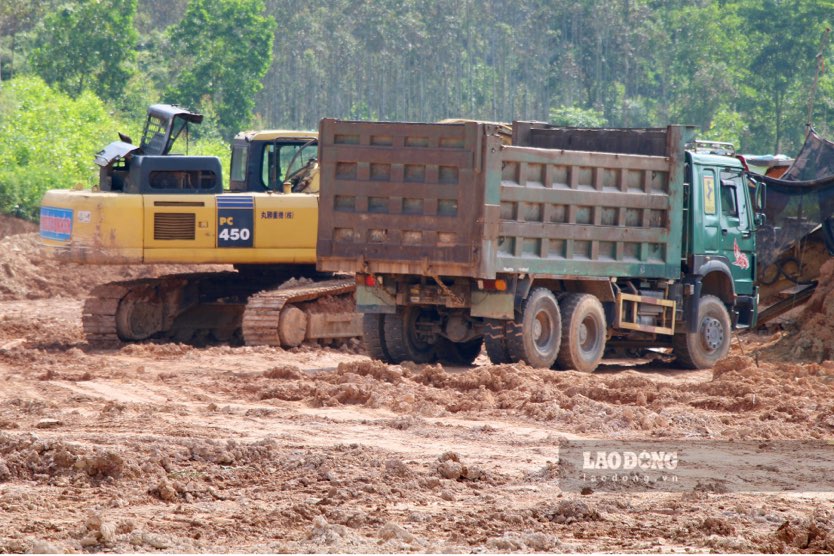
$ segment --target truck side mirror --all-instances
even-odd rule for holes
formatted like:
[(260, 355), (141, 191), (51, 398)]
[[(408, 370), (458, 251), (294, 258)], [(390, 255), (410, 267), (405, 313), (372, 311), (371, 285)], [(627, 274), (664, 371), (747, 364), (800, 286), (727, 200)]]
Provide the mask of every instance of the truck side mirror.
[(754, 215), (754, 225), (758, 228), (764, 227), (766, 224), (766, 217), (765, 213), (761, 212), (756, 212)]
[(765, 211), (766, 201), (766, 187), (765, 183), (760, 181), (755, 181), (756, 184), (753, 197), (753, 202), (756, 210), (761, 211)]

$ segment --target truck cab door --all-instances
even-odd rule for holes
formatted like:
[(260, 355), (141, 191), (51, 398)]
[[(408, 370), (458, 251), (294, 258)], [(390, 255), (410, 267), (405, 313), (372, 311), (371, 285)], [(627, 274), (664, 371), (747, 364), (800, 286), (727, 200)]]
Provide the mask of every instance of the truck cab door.
[(700, 200), (703, 230), (699, 232), (697, 224), (693, 236), (701, 240), (695, 242), (700, 245), (700, 251), (706, 254), (719, 254), (721, 249), (721, 230), (722, 226), (719, 208), (717, 175), (713, 168), (696, 166), (697, 172), (696, 180), (700, 180)]
[(749, 194), (739, 171), (721, 171), (716, 186), (720, 208), (720, 237), (721, 253), (729, 262), (737, 294), (751, 294), (755, 291), (753, 286), (755, 265), (754, 255), (755, 243), (751, 218)]

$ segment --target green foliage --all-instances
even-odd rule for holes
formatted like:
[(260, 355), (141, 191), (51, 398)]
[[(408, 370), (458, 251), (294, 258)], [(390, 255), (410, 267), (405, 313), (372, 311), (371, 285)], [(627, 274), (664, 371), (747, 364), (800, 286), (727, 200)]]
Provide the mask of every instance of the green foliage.
[(0, 4), (0, 81), (9, 79), (17, 70), (17, 61), (14, 56), (19, 47), (18, 36), (32, 27), (41, 19), (46, 11), (52, 8), (52, 1), (36, 2), (29, 0), (3, 0)]
[[(5, 83), (0, 90), (0, 164), (0, 212), (14, 214), (23, 218), (36, 219), (41, 198), (48, 189), (87, 188), (98, 184), (98, 168), (93, 162), (95, 153), (117, 138), (116, 131), (121, 129), (138, 140), (145, 116), (133, 119), (125, 125), (111, 116), (105, 103), (88, 91), (74, 99), (63, 93), (54, 90), (38, 77), (18, 77)], [(219, 156), (224, 165), (224, 176), (228, 176), (230, 153), (229, 145), (218, 137), (199, 138), (189, 144), (189, 153), (195, 155)]]
[(189, 154), (204, 156), (215, 156), (219, 158), (222, 164), (223, 172), (224, 187), (228, 186), (230, 171), (231, 148), (229, 143), (218, 137), (200, 137), (190, 145)]
[(273, 35), (276, 24), (274, 18), (261, 15), (264, 10), (263, 0), (191, 0), (181, 21), (172, 28), (170, 38), (175, 60), (172, 83), (164, 95), (168, 101), (200, 109), (208, 99), (219, 117), (218, 125), (224, 137), (229, 139), (250, 121), (255, 104), (255, 96), (262, 86), (261, 81), (272, 60)]
[(133, 63), (136, 57), (135, 48), (138, 36), (133, 22), (136, 11), (136, 0), (82, 0), (77, 2), (65, 4), (47, 14), (36, 28), (30, 58), (30, 63), (35, 72), (48, 83), (75, 97), (89, 89), (103, 99), (116, 100), (120, 98), (133, 72)]
[(726, 142), (732, 142), (737, 149), (743, 142), (743, 138), (748, 132), (743, 116), (739, 113), (722, 106), (717, 110), (708, 130), (702, 134), (703, 138), (708, 140)]
[(593, 109), (586, 109), (575, 107), (562, 106), (557, 108), (551, 108), (549, 115), (549, 122), (555, 125), (573, 127), (602, 127), (606, 125), (606, 119), (600, 111)]
[[(704, 138), (734, 142), (742, 152), (795, 154), (802, 142), (821, 31), (834, 19), (834, 0), (520, 0), (513, 2), (498, 0), (175, 0), (0, 0), (0, 77), (34, 72), (80, 101), (93, 103), (93, 92), (108, 104), (97, 103), (109, 122), (90, 134), (86, 143), (63, 151), (61, 165), (74, 157), (85, 170), (70, 180), (66, 167), (57, 172), (55, 155), (31, 164), (33, 147), (15, 135), (0, 142), (3, 207), (30, 207), (46, 181), (60, 187), (95, 182), (90, 156), (109, 142), (118, 128), (138, 139), (148, 104), (165, 101), (196, 109), (205, 115), (204, 125), (194, 128), (189, 149), (192, 154), (217, 154), (228, 165), (228, 141), (235, 132), (252, 127), (315, 129), (322, 117), (424, 121), (455, 117), (497, 121), (536, 120), (574, 126), (664, 126), (672, 123), (696, 125)], [(24, 128), (18, 95), (25, 96), (44, 122), (65, 114), (33, 101), (38, 96), (56, 95), (38, 81), (0, 82), (0, 116), (3, 125)], [(834, 78), (829, 70), (821, 75), (812, 117), (816, 129), (829, 137), (834, 126)], [(80, 136), (83, 125), (69, 126), (61, 119), (29, 133), (45, 138), (45, 129), (53, 130), (54, 145)], [(822, 55), (829, 67), (834, 59), (831, 45)]]
[(803, 143), (805, 118), (804, 110), (816, 65), (815, 56), (818, 52), (822, 30), (831, 24), (831, 18), (834, 13), (834, 3), (830, 0), (811, 1), (807, 0), (759, 0), (738, 2), (737, 9), (739, 15), (747, 24), (750, 54), (746, 66), (751, 89), (745, 104), (749, 111), (757, 116), (751, 126), (751, 131), (757, 136), (770, 138), (768, 150), (781, 153), (786, 148), (793, 150)]
[(90, 92), (84, 92), (75, 99), (49, 88), (39, 77), (18, 77), (5, 83), (0, 90), (0, 162), (0, 211), (28, 218), (36, 217), (41, 196), (48, 189), (92, 185), (98, 176), (93, 161), (95, 153), (115, 137), (116, 123), (109, 114), (104, 103)]

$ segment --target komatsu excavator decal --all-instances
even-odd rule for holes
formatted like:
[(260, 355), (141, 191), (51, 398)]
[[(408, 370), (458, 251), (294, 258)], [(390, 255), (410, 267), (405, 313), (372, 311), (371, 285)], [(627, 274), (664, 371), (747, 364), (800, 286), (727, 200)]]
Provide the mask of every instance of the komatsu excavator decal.
[(253, 246), (254, 226), (254, 198), (250, 196), (224, 195), (217, 197), (218, 230), (217, 247), (245, 248)]
[(73, 211), (70, 209), (65, 209), (50, 207), (41, 207), (40, 214), (40, 234), (42, 238), (60, 241), (70, 241), (72, 233)]

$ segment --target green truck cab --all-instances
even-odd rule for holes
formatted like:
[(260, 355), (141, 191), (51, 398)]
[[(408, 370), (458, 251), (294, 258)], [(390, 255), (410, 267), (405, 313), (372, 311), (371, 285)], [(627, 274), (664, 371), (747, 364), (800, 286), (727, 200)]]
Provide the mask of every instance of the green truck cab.
[(734, 325), (745, 327), (754, 327), (756, 318), (756, 271), (755, 215), (749, 188), (744, 177), (744, 169), (740, 161), (733, 157), (688, 151), (685, 182), (689, 188), (689, 198), (684, 208), (686, 227), (684, 235), (684, 250), (688, 260), (682, 271), (700, 278), (701, 282), (707, 282), (707, 290), (718, 297), (734, 311)]
[(628, 352), (653, 348), (671, 348), (685, 368), (708, 368), (728, 353), (733, 328), (755, 325), (758, 293), (755, 284), (755, 216), (741, 161), (719, 148), (693, 143), (694, 129), (683, 125), (657, 129), (573, 129), (532, 122), (514, 122), (509, 145), (495, 124), (472, 122), (430, 124), (325, 120), (320, 125), (321, 190), (317, 261), (319, 270), (356, 272), (358, 310), (364, 314), (365, 344), (373, 357), (387, 361), (471, 363), (484, 346), (494, 364), (524, 361), (533, 366), (593, 371), (609, 348)]

